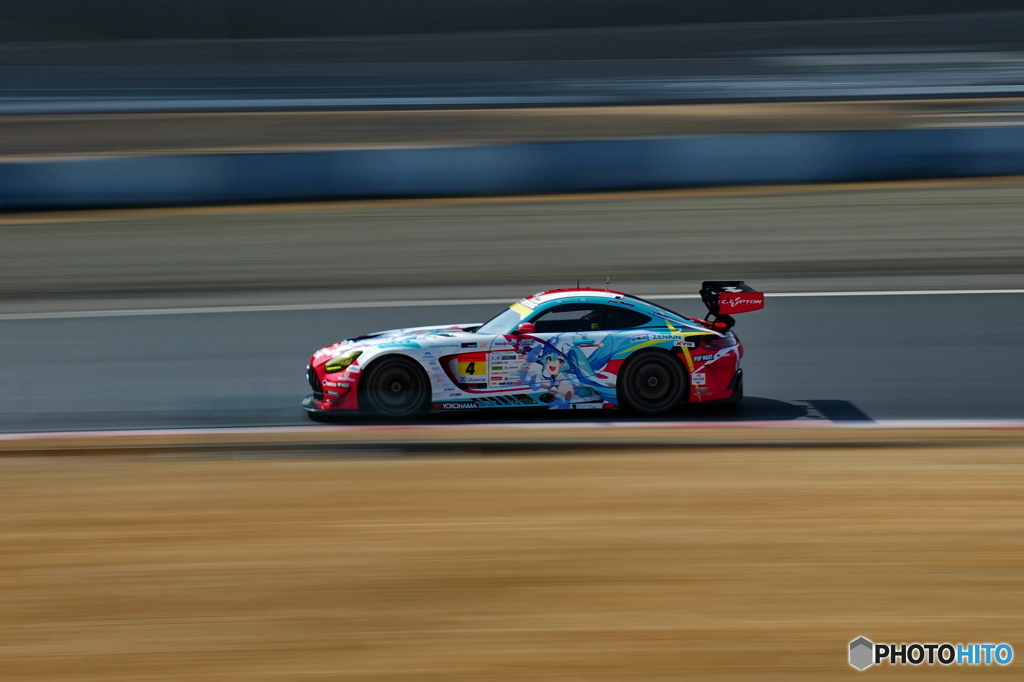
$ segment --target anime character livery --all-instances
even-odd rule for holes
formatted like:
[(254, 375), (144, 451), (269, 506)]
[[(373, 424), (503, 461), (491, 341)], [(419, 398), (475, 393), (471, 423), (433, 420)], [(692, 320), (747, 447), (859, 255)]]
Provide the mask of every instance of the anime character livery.
[(740, 400), (743, 394), (742, 347), (734, 331), (732, 314), (762, 309), (764, 296), (739, 281), (704, 282), (700, 294), (709, 312), (705, 320), (687, 317), (640, 298), (613, 291), (582, 288), (554, 290), (535, 294), (512, 304), (488, 322), (389, 330), (351, 338), (317, 351), (310, 360), (306, 374), (313, 391), (302, 403), (313, 419), (353, 411), (400, 417), (424, 412), (507, 408), (530, 409), (625, 409), (637, 414), (662, 415), (684, 404)]

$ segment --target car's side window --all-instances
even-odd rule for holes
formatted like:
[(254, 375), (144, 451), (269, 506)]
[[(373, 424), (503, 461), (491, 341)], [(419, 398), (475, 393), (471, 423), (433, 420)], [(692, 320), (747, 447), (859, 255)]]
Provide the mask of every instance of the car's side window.
[(596, 304), (574, 303), (556, 306), (539, 314), (532, 320), (536, 333), (558, 333), (591, 331), (601, 329), (602, 306)]
[(556, 306), (539, 314), (531, 320), (535, 326), (535, 333), (556, 333), (621, 330), (639, 327), (649, 322), (651, 318), (634, 310), (599, 304), (575, 303)]
[(615, 306), (601, 306), (605, 308), (605, 314), (601, 324), (601, 330), (620, 330), (631, 329), (642, 326), (651, 321), (650, 317), (637, 311), (626, 308), (622, 308)]

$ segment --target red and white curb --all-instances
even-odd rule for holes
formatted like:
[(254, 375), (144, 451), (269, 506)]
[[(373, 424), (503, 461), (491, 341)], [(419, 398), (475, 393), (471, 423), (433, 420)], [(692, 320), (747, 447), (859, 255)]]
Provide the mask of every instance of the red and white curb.
[(0, 433), (0, 442), (6, 441), (97, 438), (166, 437), (212, 436), (217, 438), (304, 435), (335, 435), (370, 433), (447, 433), (464, 434), (499, 431), (529, 431), (534, 432), (576, 430), (610, 431), (632, 430), (727, 431), (761, 429), (776, 431), (841, 430), (1024, 430), (1024, 420), (975, 419), (947, 420), (895, 420), (831, 421), (823, 420), (762, 421), (739, 421), (733, 422), (711, 421), (660, 422), (622, 421), (434, 424), (371, 424), (203, 428), (105, 430)]
[(343, 453), (355, 450), (428, 448), (433, 452), (442, 452), (449, 446), (454, 452), (467, 447), (500, 449), (504, 451), (569, 448), (581, 450), (615, 447), (774, 446), (836, 445), (841, 446), (1002, 444), (1024, 446), (1024, 420), (898, 420), (831, 422), (824, 420), (803, 420), (784, 422), (551, 422), (515, 424), (489, 423), (307, 426), (42, 432), (0, 434), (0, 455), (86, 454), (227, 451), (242, 453), (281, 450), (300, 453), (305, 449)]

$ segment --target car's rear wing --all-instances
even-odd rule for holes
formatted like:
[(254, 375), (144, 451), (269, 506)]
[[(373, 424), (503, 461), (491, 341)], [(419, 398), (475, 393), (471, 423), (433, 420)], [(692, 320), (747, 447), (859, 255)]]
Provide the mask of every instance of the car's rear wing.
[(758, 310), (764, 308), (764, 294), (756, 291), (741, 281), (704, 281), (700, 290), (701, 299), (709, 311), (709, 317), (713, 316), (717, 322), (725, 323), (728, 328), (735, 324), (730, 315)]

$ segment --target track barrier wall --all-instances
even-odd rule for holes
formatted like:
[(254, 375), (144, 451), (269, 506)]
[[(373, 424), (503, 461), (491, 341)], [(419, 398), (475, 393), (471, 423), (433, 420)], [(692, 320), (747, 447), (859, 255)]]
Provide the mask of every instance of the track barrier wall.
[(1024, 174), (1024, 127), (994, 127), (899, 130), (705, 135), (656, 138), (479, 146), (361, 149), (259, 153), (107, 157), (67, 157), (0, 161), (0, 210), (162, 206), (373, 197), (426, 197), (504, 195), (764, 184), (811, 183), (1010, 175)]

